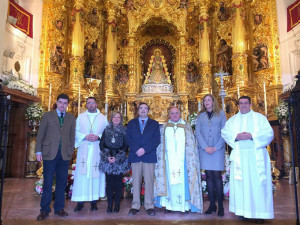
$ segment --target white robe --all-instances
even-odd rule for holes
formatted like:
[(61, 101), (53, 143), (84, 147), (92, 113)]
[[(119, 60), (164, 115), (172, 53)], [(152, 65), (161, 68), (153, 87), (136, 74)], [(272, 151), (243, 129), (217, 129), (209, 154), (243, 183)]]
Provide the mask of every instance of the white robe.
[[(167, 127), (165, 130), (165, 145), (166, 159), (165, 157), (166, 164), (167, 186), (167, 191), (168, 195), (160, 197), (160, 205), (168, 210), (185, 212), (191, 209), (191, 205), (185, 198), (189, 191), (188, 186), (184, 183), (187, 182), (187, 178), (184, 177), (188, 175), (184, 172), (185, 158), (185, 132), (184, 128), (180, 128), (175, 125), (174, 127)], [(185, 121), (181, 120), (177, 123), (185, 124)]]
[(91, 123), (92, 125), (92, 133), (100, 137), (101, 138), (103, 132), (108, 123), (106, 117), (97, 109), (97, 113), (90, 113), (87, 111), (79, 115), (76, 121), (76, 125), (75, 148), (78, 147), (77, 156), (76, 166), (75, 170), (73, 187), (71, 200), (79, 202), (82, 201), (90, 201), (97, 200), (101, 197), (105, 197), (105, 173), (100, 172), (99, 168), (100, 158), (100, 152), (99, 141), (91, 142), (84, 140), (85, 136), (91, 133)]
[[(272, 183), (270, 159), (266, 147), (273, 139), (274, 133), (266, 117), (251, 110), (249, 113), (243, 114), (239, 113), (230, 118), (225, 125), (221, 132), (223, 138), (233, 149), (230, 156), (231, 165), (230, 166), (230, 187), (229, 210), (239, 216), (243, 216), (247, 218), (266, 219), (270, 219), (274, 218), (273, 201)], [(235, 141), (237, 134), (242, 132), (248, 132), (252, 134), (253, 140)]]

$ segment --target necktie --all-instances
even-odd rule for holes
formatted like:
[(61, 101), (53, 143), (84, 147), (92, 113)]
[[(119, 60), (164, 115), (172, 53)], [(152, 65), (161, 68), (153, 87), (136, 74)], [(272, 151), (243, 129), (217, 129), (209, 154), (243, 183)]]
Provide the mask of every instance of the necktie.
[(59, 118), (60, 127), (62, 127), (62, 126), (64, 122), (64, 115), (62, 112)]
[(144, 125), (145, 120), (142, 120), (142, 125)]

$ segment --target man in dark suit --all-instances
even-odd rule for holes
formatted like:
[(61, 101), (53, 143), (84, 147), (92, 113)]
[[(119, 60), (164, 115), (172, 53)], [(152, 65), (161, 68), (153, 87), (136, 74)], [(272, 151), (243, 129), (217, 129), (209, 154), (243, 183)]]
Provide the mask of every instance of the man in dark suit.
[(37, 161), (43, 161), (43, 175), (44, 179), (43, 190), (40, 206), (41, 206), (40, 213), (36, 220), (40, 221), (46, 219), (51, 211), (50, 206), (52, 198), (52, 187), (54, 175), (56, 179), (55, 193), (54, 212), (55, 215), (62, 217), (68, 216), (68, 213), (64, 211), (65, 201), (65, 189), (67, 184), (69, 160), (71, 159), (73, 153), (75, 142), (75, 118), (72, 114), (65, 112), (69, 103), (69, 97), (65, 94), (60, 94), (57, 98), (56, 104), (58, 109), (45, 113), (41, 121), (41, 122), (37, 136), (36, 151)]
[(139, 118), (133, 119), (128, 123), (126, 136), (127, 142), (130, 148), (129, 153), (129, 159), (128, 159), (131, 164), (132, 170), (133, 194), (133, 198), (132, 207), (129, 212), (129, 215), (135, 215), (139, 210), (141, 205), (140, 200), (140, 193), (141, 187), (142, 177), (144, 177), (145, 187), (145, 201), (144, 205), (147, 211), (147, 214), (153, 216), (155, 215), (153, 199), (154, 197), (153, 193), (154, 183), (154, 175), (155, 163), (157, 162), (156, 149), (160, 143), (160, 134), (159, 125), (157, 121), (148, 118), (149, 106), (145, 103), (140, 103), (138, 109)]

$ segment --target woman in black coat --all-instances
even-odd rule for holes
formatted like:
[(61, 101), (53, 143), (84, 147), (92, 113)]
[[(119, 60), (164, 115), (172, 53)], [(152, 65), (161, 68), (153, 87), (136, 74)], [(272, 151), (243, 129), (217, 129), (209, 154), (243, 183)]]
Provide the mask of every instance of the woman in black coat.
[(123, 118), (121, 112), (114, 112), (111, 116), (109, 124), (105, 129), (102, 135), (100, 143), (101, 157), (100, 170), (106, 174), (106, 192), (108, 204), (107, 213), (112, 213), (113, 203), (113, 197), (115, 192), (115, 201), (114, 212), (118, 213), (120, 209), (120, 201), (122, 194), (123, 183), (122, 182), (123, 174), (130, 170), (127, 158), (127, 154), (128, 146), (126, 142), (126, 127), (122, 126)]

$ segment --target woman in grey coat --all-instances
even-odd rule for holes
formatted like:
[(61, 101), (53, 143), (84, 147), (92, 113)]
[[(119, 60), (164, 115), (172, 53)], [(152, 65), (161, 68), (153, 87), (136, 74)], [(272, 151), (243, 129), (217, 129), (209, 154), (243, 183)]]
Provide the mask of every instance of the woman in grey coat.
[(120, 209), (120, 201), (122, 194), (123, 183), (122, 182), (123, 174), (130, 170), (127, 158), (127, 154), (128, 146), (126, 142), (126, 128), (122, 125), (123, 119), (121, 112), (113, 112), (109, 124), (105, 129), (102, 135), (100, 143), (101, 155), (100, 170), (106, 174), (106, 192), (108, 204), (107, 213), (112, 213), (113, 203), (113, 196), (115, 192), (115, 201), (114, 212), (118, 213)]
[(223, 199), (223, 187), (222, 176), (221, 174), (224, 169), (225, 151), (225, 143), (221, 135), (221, 130), (224, 126), (226, 122), (226, 117), (224, 111), (219, 109), (217, 101), (213, 95), (208, 94), (203, 98), (202, 105), (203, 107), (199, 114), (197, 118), (195, 135), (198, 143), (199, 154), (200, 160), (200, 167), (205, 170), (207, 186), (210, 203), (209, 209), (205, 211), (205, 214), (211, 214), (212, 212), (216, 212), (215, 197), (215, 190), (217, 195), (218, 205), (218, 216), (224, 216)]

